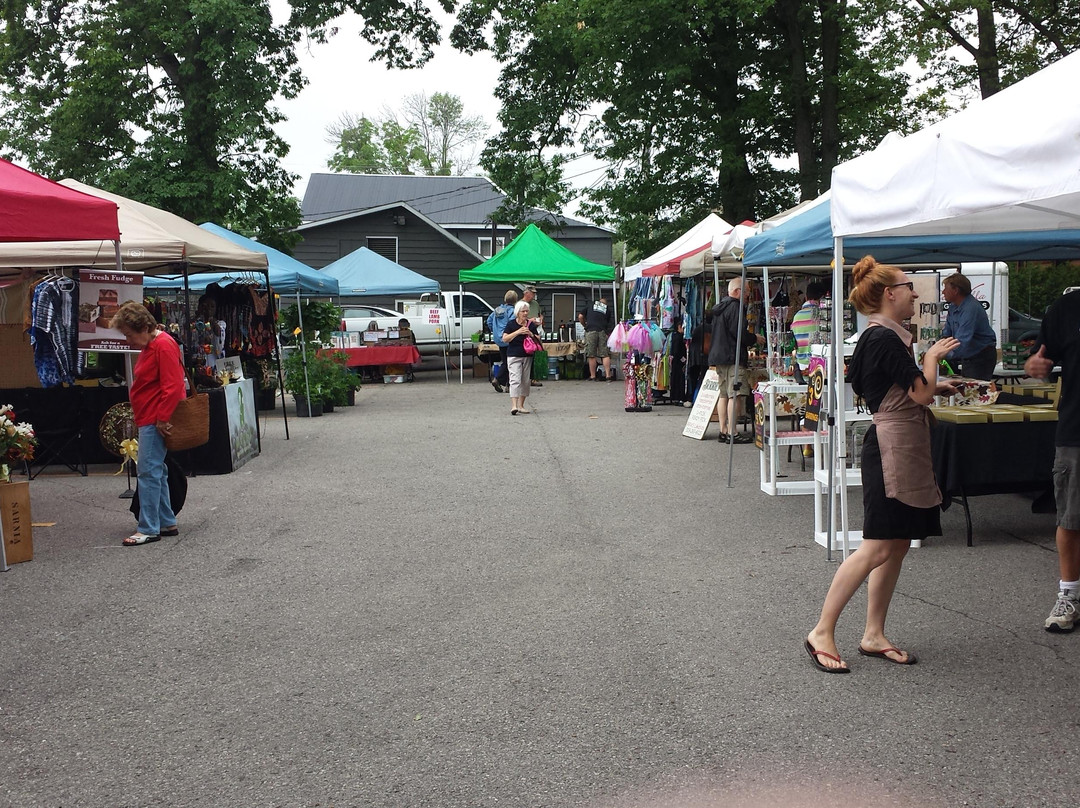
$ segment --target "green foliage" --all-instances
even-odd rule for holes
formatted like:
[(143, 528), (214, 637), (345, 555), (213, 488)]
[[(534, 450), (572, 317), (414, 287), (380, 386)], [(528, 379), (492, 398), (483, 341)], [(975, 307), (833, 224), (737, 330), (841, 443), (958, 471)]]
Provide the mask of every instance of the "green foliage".
[(1035, 317), (1041, 318), (1046, 308), (1060, 297), (1065, 289), (1072, 286), (1080, 286), (1080, 262), (1020, 262), (1010, 268), (1009, 279), (1009, 306)]
[(285, 336), (291, 337), (297, 328), (302, 328), (301, 335), (297, 341), (303, 341), (320, 347), (329, 344), (332, 332), (341, 331), (342, 308), (332, 303), (305, 299), (299, 306), (295, 303), (281, 311), (280, 320), (280, 328)]
[[(464, 105), (458, 96), (437, 92), (428, 97), (424, 92), (406, 96), (399, 114), (384, 108), (382, 117), (377, 120), (345, 113), (327, 129), (328, 140), (337, 146), (327, 165), (334, 170), (376, 174), (460, 175), (473, 168), (474, 156), (471, 152), (488, 129), (482, 117), (465, 115)], [(397, 120), (400, 113), (404, 122)]]
[[(53, 177), (70, 177), (163, 208), (195, 222), (211, 221), (287, 250), (297, 238), (288, 232), (300, 223), (299, 203), (290, 192), (296, 178), (281, 166), (289, 148), (272, 128), (282, 119), (273, 99), (295, 97), (305, 83), (297, 67), (295, 47), (305, 35), (320, 42), (333, 34), (332, 20), (352, 11), (364, 17), (363, 37), (378, 46), (378, 57), (398, 66), (423, 63), (438, 40), (438, 26), (422, 0), (291, 1), (289, 22), (275, 26), (267, 0), (230, 0), (151, 4), (104, 0), (60, 3), (30, 0), (4, 3), (0, 45), (0, 88), (5, 108), (0, 137), (10, 157), (23, 157), (33, 169)], [(452, 0), (439, 0), (442, 8), (452, 7)]]

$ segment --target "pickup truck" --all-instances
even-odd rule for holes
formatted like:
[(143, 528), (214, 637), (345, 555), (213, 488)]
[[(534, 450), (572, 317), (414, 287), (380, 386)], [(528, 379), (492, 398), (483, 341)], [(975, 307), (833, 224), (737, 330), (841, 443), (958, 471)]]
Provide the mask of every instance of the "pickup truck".
[(366, 316), (376, 312), (376, 307), (360, 306), (353, 307), (345, 306), (342, 330), (346, 332), (364, 332), (373, 319), (380, 329), (396, 328), (400, 318), (408, 319), (421, 353), (440, 353), (448, 344), (457, 345), (460, 337), (468, 344), (472, 334), (483, 330), (487, 317), (493, 310), (489, 304), (474, 293), (464, 292), (463, 305), (459, 306), (459, 292), (448, 292), (425, 294), (418, 300), (395, 300), (396, 315), (384, 309), (386, 316)]

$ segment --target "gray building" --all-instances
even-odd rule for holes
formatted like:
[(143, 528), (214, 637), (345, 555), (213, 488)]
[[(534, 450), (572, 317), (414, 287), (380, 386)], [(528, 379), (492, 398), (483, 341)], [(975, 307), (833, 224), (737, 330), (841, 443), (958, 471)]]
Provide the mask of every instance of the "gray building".
[[(458, 287), (458, 271), (473, 268), (492, 255), (492, 242), (496, 252), (518, 233), (513, 227), (492, 226), (490, 218), (505, 198), (486, 177), (465, 177), (336, 174), (313, 174), (309, 180), (302, 205), (303, 224), (297, 229), (303, 240), (292, 250), (295, 258), (318, 269), (361, 247), (366, 247), (414, 271), (438, 281), (444, 290)], [(534, 220), (548, 220), (558, 225), (547, 230), (550, 236), (573, 252), (593, 262), (610, 265), (612, 232), (603, 227), (534, 209)], [(469, 288), (493, 304), (500, 303), (505, 289), (476, 284)]]

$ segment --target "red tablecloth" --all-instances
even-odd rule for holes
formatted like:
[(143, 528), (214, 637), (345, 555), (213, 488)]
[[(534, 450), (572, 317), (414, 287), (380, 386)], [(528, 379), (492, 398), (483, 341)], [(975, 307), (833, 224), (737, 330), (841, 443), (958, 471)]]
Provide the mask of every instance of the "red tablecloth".
[(420, 355), (418, 349), (414, 346), (371, 346), (362, 348), (332, 349), (336, 352), (345, 352), (348, 356), (347, 367), (395, 365), (411, 365), (420, 361)]

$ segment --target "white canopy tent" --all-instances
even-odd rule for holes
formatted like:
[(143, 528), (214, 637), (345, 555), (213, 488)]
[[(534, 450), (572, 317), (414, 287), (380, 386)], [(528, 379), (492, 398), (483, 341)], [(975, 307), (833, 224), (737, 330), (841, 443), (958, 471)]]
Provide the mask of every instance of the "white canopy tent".
[[(1053, 257), (1080, 260), (1080, 106), (1068, 100), (1080, 82), (1080, 53), (1075, 53), (986, 99), (980, 100), (955, 115), (907, 137), (889, 139), (877, 149), (836, 167), (833, 172), (831, 221), (834, 240), (834, 267), (844, 267), (844, 237), (859, 236), (861, 251), (873, 254), (873, 237), (931, 238), (958, 235), (970, 237), (973, 245), (991, 240), (1000, 250), (1000, 257), (1022, 256), (1025, 244), (1053, 230)], [(834, 342), (831, 402), (842, 401), (843, 384), (841, 346)], [(846, 440), (835, 441), (834, 462), (840, 470), (846, 467)], [(842, 306), (833, 306), (833, 333), (842, 334)], [(838, 300), (843, 293), (842, 272), (834, 270), (833, 297)], [(845, 434), (843, 407), (834, 407), (837, 435)], [(840, 512), (846, 514), (845, 486), (841, 486)], [(846, 525), (842, 536), (847, 553)]]
[[(681, 268), (684, 262), (689, 266), (703, 266), (706, 260), (711, 262), (715, 244), (722, 245), (728, 233), (732, 230), (732, 226), (716, 214), (710, 214), (706, 218), (669, 244), (646, 258), (624, 269), (623, 282), (628, 283), (639, 279), (645, 269), (676, 263)], [(699, 274), (700, 269), (692, 274)]]

